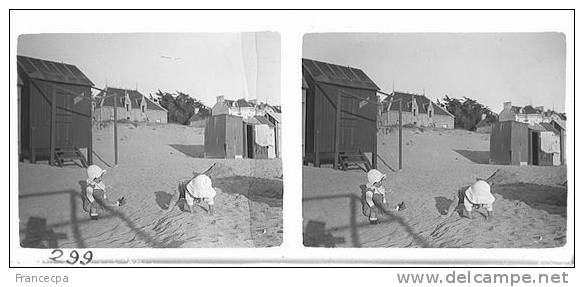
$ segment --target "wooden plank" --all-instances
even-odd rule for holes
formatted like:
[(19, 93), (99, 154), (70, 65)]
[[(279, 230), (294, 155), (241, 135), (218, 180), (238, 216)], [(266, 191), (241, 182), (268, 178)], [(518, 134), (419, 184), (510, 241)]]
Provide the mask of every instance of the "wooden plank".
[(49, 165), (53, 165), (55, 157), (55, 153), (56, 133), (56, 107), (57, 109), (56, 100), (56, 90), (54, 86), (51, 86), (51, 107), (50, 128), (50, 150)]
[(341, 126), (341, 95), (339, 92), (337, 95), (337, 100), (335, 110), (336, 115), (335, 124), (335, 132), (334, 153), (334, 160), (333, 167), (334, 169), (338, 169), (339, 152), (340, 147), (340, 143), (341, 137), (340, 139), (341, 134), (340, 130)]
[(320, 135), (319, 126), (319, 122), (320, 116), (316, 115), (317, 107), (316, 109), (317, 101), (317, 95), (316, 91), (313, 91), (313, 101), (312, 112), (314, 116), (313, 121), (314, 125), (313, 136), (314, 134), (313, 161), (313, 165), (316, 167), (320, 167), (320, 157), (319, 152), (320, 154), (319, 139)]

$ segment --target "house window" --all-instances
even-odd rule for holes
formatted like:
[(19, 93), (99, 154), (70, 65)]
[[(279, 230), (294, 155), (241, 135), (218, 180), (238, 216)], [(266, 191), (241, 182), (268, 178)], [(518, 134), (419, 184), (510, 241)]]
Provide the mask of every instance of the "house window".
[(415, 117), (417, 113), (417, 110), (415, 109), (413, 109), (413, 116)]
[(432, 111), (429, 111), (429, 118), (432, 118)]
[(144, 105), (140, 108), (142, 109), (142, 113), (146, 112), (145, 111), (145, 106)]
[(129, 111), (130, 109), (130, 105), (128, 104), (126, 104), (126, 110)]

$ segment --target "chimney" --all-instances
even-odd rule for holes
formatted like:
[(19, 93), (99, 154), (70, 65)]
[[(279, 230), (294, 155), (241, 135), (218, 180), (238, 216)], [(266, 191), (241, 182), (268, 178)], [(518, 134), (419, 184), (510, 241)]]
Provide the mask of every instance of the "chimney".
[(217, 103), (223, 102), (224, 100), (224, 95), (221, 95), (216, 97), (217, 99)]
[(504, 109), (511, 109), (512, 107), (512, 102), (504, 102), (503, 105), (504, 105)]

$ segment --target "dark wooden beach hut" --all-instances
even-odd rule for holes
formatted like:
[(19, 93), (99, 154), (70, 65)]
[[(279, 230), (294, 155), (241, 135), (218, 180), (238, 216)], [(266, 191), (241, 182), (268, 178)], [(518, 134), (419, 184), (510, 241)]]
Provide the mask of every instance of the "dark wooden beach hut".
[(371, 153), (372, 166), (376, 168), (377, 156), (377, 96), (378, 86), (360, 69), (332, 64), (308, 59), (302, 59), (302, 69), (303, 77), (306, 82), (305, 119), (305, 141), (304, 158), (305, 162), (312, 162), (316, 167), (324, 163), (332, 163), (335, 168), (346, 167), (345, 162), (366, 160), (365, 153)]
[(514, 121), (493, 122), (492, 126), (490, 140), (490, 162), (494, 164), (511, 165), (526, 165), (529, 161), (529, 137), (530, 133), (528, 124)]
[(205, 132), (204, 147), (205, 157), (212, 158), (241, 158), (244, 154), (244, 125), (241, 117), (224, 114), (209, 117), (206, 123)]
[(21, 56), (17, 56), (17, 69), (20, 86), (20, 158), (28, 158), (33, 163), (40, 159), (48, 159), (50, 164), (62, 165), (67, 159), (78, 159), (85, 165), (92, 162), (92, 125), (91, 102), (91, 90), (93, 83), (74, 65)]

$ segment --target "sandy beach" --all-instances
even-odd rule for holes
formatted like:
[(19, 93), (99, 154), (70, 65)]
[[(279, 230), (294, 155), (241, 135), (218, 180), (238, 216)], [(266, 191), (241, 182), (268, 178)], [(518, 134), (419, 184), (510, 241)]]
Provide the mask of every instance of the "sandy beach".
[[(544, 248), (564, 246), (566, 239), (566, 204), (567, 198), (566, 167), (520, 166), (504, 166), (488, 164), (489, 154), (489, 135), (461, 130), (404, 129), (403, 169), (397, 172), (397, 130), (385, 135), (379, 134), (378, 141), (379, 162), (377, 167), (388, 176), (384, 186), (392, 191), (388, 199), (390, 205), (395, 206), (404, 200), (408, 209), (383, 216), (379, 225), (370, 225), (361, 210), (361, 185), (366, 183), (366, 174), (360, 170), (337, 171), (327, 166), (320, 168), (303, 166), (303, 210), (304, 244), (308, 246), (349, 247), (401, 247)], [(494, 217), (490, 223), (484, 219), (485, 209), (480, 210), (473, 220), (461, 217), (457, 212), (448, 218), (443, 218), (455, 192), (470, 185), (478, 178), (485, 179), (493, 175), (495, 180), (492, 190), (496, 199), (494, 206)]]
[[(45, 161), (38, 164), (19, 163), (19, 201), (20, 235), (22, 245), (29, 247), (63, 248), (130, 247), (170, 248), (177, 247), (264, 247), (279, 246), (282, 241), (282, 175), (281, 160), (237, 159), (203, 159), (204, 128), (175, 125), (149, 125), (119, 124), (119, 164), (114, 166), (113, 125), (93, 132), (94, 163), (107, 170), (104, 180), (107, 186), (108, 198), (115, 199), (124, 196), (127, 202), (126, 206), (109, 208), (98, 220), (91, 220), (84, 208), (82, 197), (83, 184), (87, 176), (85, 169), (73, 165), (61, 168), (48, 166)], [(192, 215), (177, 207), (170, 211), (166, 210), (173, 192), (175, 192), (179, 181), (187, 179), (195, 172), (200, 173), (209, 169), (214, 186), (220, 189), (215, 199), (215, 216), (208, 215), (204, 203)]]

